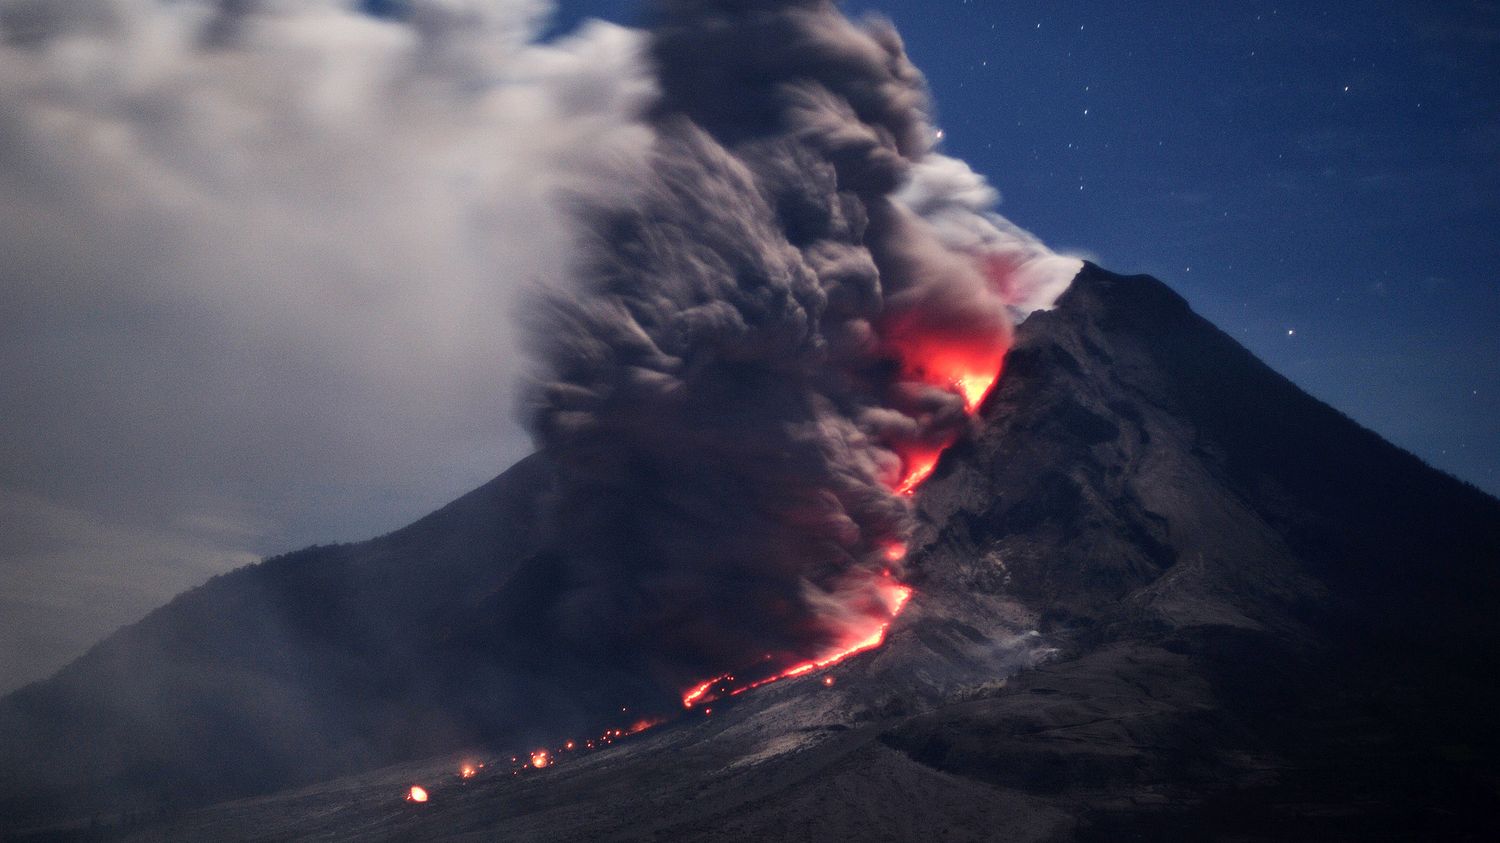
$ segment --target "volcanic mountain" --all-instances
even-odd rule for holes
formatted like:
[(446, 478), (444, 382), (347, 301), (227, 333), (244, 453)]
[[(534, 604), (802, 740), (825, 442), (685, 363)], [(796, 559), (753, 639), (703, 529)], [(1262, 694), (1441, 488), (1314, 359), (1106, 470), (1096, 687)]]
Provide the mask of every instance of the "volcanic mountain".
[[(363, 544), (310, 548), (214, 579), (110, 638), (56, 676), (0, 703), (0, 809), (14, 829), (96, 812), (109, 830), (148, 839), (611, 838), (730, 839), (1268, 839), (1493, 838), (1500, 787), (1500, 687), (1492, 680), (1500, 635), (1500, 502), (1427, 466), (1299, 390), (1197, 315), (1161, 282), (1086, 266), (1056, 307), (1024, 322), (973, 434), (951, 447), (915, 499), (921, 525), (908, 557), (912, 598), (880, 649), (690, 711), (642, 676), (626, 653), (580, 651), (536, 632), (527, 614), (558, 588), (558, 566), (536, 550), (536, 530), (554, 475), (545, 454), (527, 459), (484, 487), (405, 529)], [(671, 714), (667, 722), (592, 753), (558, 751), (546, 769), (515, 768), (511, 754)], [(492, 762), (468, 780), (454, 774), (463, 750)], [(303, 788), (185, 812), (178, 808), (292, 786)], [(432, 795), (421, 805), (401, 799), (414, 782)]]

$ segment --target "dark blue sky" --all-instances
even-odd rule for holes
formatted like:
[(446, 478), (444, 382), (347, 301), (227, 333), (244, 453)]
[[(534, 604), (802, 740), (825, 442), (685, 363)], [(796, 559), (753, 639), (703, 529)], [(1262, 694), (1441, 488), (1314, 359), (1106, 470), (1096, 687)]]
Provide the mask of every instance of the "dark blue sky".
[[(1500, 132), (1500, 5), (1492, 1), (1326, 3), (1057, 0), (1037, 2), (887, 0), (845, 4), (852, 13), (879, 11), (895, 21), (932, 89), (948, 152), (968, 161), (1003, 191), (1003, 213), (1060, 249), (1081, 251), (1113, 271), (1153, 273), (1187, 296), (1194, 307), (1304, 388), (1444, 470), (1500, 494)], [(638, 2), (562, 2), (562, 27), (585, 15), (629, 22), (638, 17)]]

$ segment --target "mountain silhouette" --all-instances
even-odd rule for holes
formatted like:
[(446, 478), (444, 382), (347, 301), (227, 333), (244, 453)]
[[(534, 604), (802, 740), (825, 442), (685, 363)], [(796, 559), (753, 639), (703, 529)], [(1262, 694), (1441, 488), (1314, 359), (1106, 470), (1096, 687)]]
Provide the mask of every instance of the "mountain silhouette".
[[(539, 547), (553, 469), (538, 455), (411, 527), (366, 543), (304, 549), (212, 580), (108, 639), (54, 677), (0, 702), (0, 813), (16, 829), (98, 814), (150, 818), (138, 839), (439, 838), (471, 833), (530, 839), (668, 838), (933, 839), (1491, 839), (1500, 784), (1500, 690), (1492, 679), (1500, 638), (1500, 502), (1426, 465), (1298, 389), (1199, 316), (1161, 282), (1086, 266), (1056, 307), (1024, 322), (973, 434), (951, 447), (915, 500), (920, 524), (908, 558), (915, 595), (879, 650), (718, 703), (710, 717), (696, 710), (609, 749), (521, 775), (506, 769), (440, 788), (423, 809), (400, 810), (399, 790), (415, 780), (442, 781), (452, 752), (540, 746), (681, 706), (623, 653), (585, 650), (550, 638), (527, 615), (560, 588), (558, 567)], [(182, 814), (177, 809), (294, 786), (301, 789)]]

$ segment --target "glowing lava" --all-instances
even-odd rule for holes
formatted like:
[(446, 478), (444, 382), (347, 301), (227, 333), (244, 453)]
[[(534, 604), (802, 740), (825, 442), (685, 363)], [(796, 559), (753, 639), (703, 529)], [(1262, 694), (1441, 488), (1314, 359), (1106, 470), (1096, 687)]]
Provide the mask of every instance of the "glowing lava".
[(424, 803), (428, 801), (429, 797), (428, 792), (423, 788), (414, 784), (410, 789), (406, 797), (407, 801), (418, 803)]
[(549, 753), (545, 750), (537, 750), (530, 755), (530, 764), (537, 769), (542, 769), (548, 767), (552, 762)]
[(894, 490), (897, 494), (904, 496), (912, 496), (917, 489), (933, 472), (942, 453), (942, 449), (921, 449), (904, 456), (905, 475), (902, 481)]
[[(921, 330), (914, 323), (896, 328), (891, 345), (901, 363), (903, 377), (962, 397), (966, 414), (974, 416), (1001, 375), (1005, 353), (1008, 349), (1008, 334), (1002, 327), (969, 336), (956, 332)], [(695, 685), (683, 692), (682, 701), (685, 708), (733, 696), (784, 679), (804, 675), (829, 666), (854, 655), (880, 647), (893, 620), (900, 614), (912, 595), (912, 588), (898, 583), (888, 568), (877, 588), (885, 609), (877, 625), (856, 627), (842, 645), (820, 657), (792, 665), (776, 673), (737, 682), (735, 673), (726, 673)], [(902, 460), (903, 474), (892, 492), (909, 497), (932, 475), (944, 450), (957, 439), (957, 431), (940, 443), (900, 443), (891, 445)], [(899, 563), (909, 550), (904, 543), (894, 540), (879, 550), (890, 563)], [(824, 676), (823, 685), (831, 687), (834, 680)], [(872, 616), (869, 623), (876, 624), (877, 616)]]
[[(794, 666), (771, 678), (734, 691), (731, 695), (782, 679), (797, 676), (823, 668), (856, 654), (877, 648), (883, 644), (890, 621), (886, 621), (866, 637), (829, 655)], [(913, 593), (911, 588), (903, 585), (890, 585), (888, 594), (891, 603), (890, 616), (893, 620), (901, 611)]]
[(997, 371), (992, 374), (983, 372), (966, 374), (955, 379), (952, 384), (964, 398), (966, 411), (972, 415), (978, 411), (980, 405), (998, 379), (1000, 373)]
[(460, 768), (459, 773), (460, 777), (464, 779), (472, 778), (477, 774), (477, 770), (472, 764), (463, 764)]
[[(948, 391), (961, 397), (968, 415), (973, 416), (999, 379), (1002, 368), (1004, 348), (982, 349), (956, 349), (948, 345), (934, 348), (912, 349), (920, 362), (903, 364), (906, 376), (923, 383)], [(931, 476), (942, 454), (956, 436), (956, 432), (940, 444), (899, 444), (894, 447), (902, 460), (903, 477), (893, 490), (899, 495), (910, 496)]]
[(901, 351), (903, 376), (909, 380), (955, 393), (963, 399), (966, 412), (971, 415), (977, 413), (983, 401), (1000, 377), (1005, 349), (1004, 345), (971, 347), (952, 343), (908, 339)]
[[(699, 703), (735, 696), (777, 681), (803, 675), (827, 667), (851, 656), (877, 648), (883, 644), (891, 621), (887, 620), (865, 636), (858, 638), (819, 658), (796, 664), (768, 677), (734, 686), (735, 675), (727, 674), (697, 685), (683, 695), (683, 706), (689, 709)], [(887, 603), (890, 619), (894, 619), (901, 611), (913, 593), (910, 587), (894, 583), (882, 584), (882, 596)]]
[(732, 680), (732, 676), (728, 674), (705, 681), (686, 692), (683, 697), (684, 707), (691, 708), (708, 694), (714, 686), (726, 681)]

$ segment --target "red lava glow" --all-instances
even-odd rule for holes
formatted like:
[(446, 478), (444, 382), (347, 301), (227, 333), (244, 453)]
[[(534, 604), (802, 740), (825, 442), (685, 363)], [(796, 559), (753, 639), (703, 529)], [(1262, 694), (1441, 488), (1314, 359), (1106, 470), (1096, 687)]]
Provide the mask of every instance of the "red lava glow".
[(998, 379), (999, 371), (992, 374), (983, 372), (966, 374), (956, 378), (953, 384), (964, 398), (966, 410), (971, 415), (975, 413)]
[[(966, 413), (976, 415), (981, 405), (999, 379), (1008, 345), (1003, 330), (970, 337), (923, 332), (909, 328), (899, 330), (891, 348), (896, 350), (905, 377), (961, 396)], [(725, 673), (685, 690), (681, 699), (686, 709), (736, 695), (784, 679), (811, 673), (882, 645), (891, 622), (900, 614), (912, 595), (912, 589), (897, 582), (889, 569), (879, 583), (880, 596), (888, 609), (883, 616), (870, 618), (871, 625), (851, 630), (847, 641), (823, 656), (796, 664), (763, 678), (737, 682), (734, 673)], [(895, 447), (903, 465), (902, 477), (893, 490), (898, 495), (911, 496), (933, 473), (943, 452), (953, 439), (937, 444), (907, 444)], [(892, 542), (880, 549), (887, 560), (895, 564), (905, 557), (909, 549), (903, 542)], [(831, 688), (835, 678), (826, 675), (821, 682)]]
[(904, 378), (956, 393), (963, 398), (966, 411), (971, 415), (975, 413), (1000, 376), (1008, 343), (1002, 330), (987, 331), (971, 336), (932, 330), (932, 326), (918, 328), (914, 323), (898, 328), (891, 344), (900, 361)]
[(477, 774), (477, 770), (475, 766), (471, 764), (464, 764), (460, 766), (459, 774), (462, 779), (468, 779), (472, 778)]
[(428, 792), (423, 788), (414, 784), (410, 789), (406, 797), (407, 801), (418, 803), (424, 803), (428, 801), (429, 797)]
[(903, 459), (906, 467), (904, 478), (894, 491), (904, 496), (912, 496), (917, 489), (933, 472), (942, 453), (941, 449), (915, 451)]
[(686, 692), (683, 697), (683, 705), (687, 708), (691, 708), (708, 694), (714, 686), (731, 678), (728, 674), (704, 682)]
[[(868, 616), (867, 623), (849, 628), (842, 643), (819, 657), (791, 665), (773, 674), (759, 673), (760, 678), (737, 679), (735, 673), (724, 673), (685, 690), (681, 701), (685, 709), (738, 695), (777, 681), (809, 674), (883, 645), (891, 622), (901, 613), (913, 594), (911, 587), (898, 583), (891, 569), (884, 569), (876, 587), (884, 612)], [(905, 376), (963, 397), (966, 412), (973, 415), (1000, 377), (1005, 343), (966, 344), (951, 338), (926, 338), (901, 344)], [(903, 475), (893, 492), (910, 497), (930, 477), (949, 442), (896, 446), (903, 463)], [(624, 729), (608, 729), (596, 740), (584, 741), (582, 748), (587, 751), (602, 749), (620, 739), (660, 725), (665, 718), (641, 719)], [(547, 749), (531, 752), (526, 764), (517, 756), (511, 758), (514, 776), (529, 768), (544, 769), (558, 762)], [(904, 542), (892, 541), (879, 549), (886, 560), (894, 565), (906, 557), (909, 548)], [(425, 803), (427, 791), (414, 786), (407, 799)], [(464, 779), (474, 776), (474, 768), (466, 763), (459, 773)], [(570, 739), (560, 752), (571, 752), (579, 745)], [(824, 676), (820, 683), (831, 688), (835, 683), (834, 676)], [(712, 707), (700, 708), (704, 716), (712, 715)], [(774, 655), (767, 653), (766, 662), (774, 662)]]
[[(1008, 345), (1001, 334), (984, 339), (926, 334), (907, 330), (894, 345), (901, 362), (903, 377), (962, 397), (966, 414), (973, 416), (1000, 378)], [(894, 448), (902, 460), (903, 475), (893, 490), (898, 494), (910, 497), (933, 472), (943, 452), (954, 441), (950, 438), (940, 443), (897, 443)]]
[[(735, 677), (730, 673), (696, 686), (683, 695), (684, 708), (691, 708), (696, 704), (739, 695), (774, 682), (807, 674), (829, 666), (851, 656), (877, 648), (883, 644), (891, 620), (886, 620), (871, 631), (846, 643), (835, 650), (819, 658), (799, 663), (768, 677), (739, 685), (734, 685)], [(913, 594), (911, 587), (893, 583), (882, 583), (882, 594), (888, 605), (890, 619), (895, 619)]]
[[(619, 740), (635, 735), (667, 722), (665, 717), (652, 717), (637, 719), (627, 727), (606, 729), (597, 739), (575, 740), (566, 740), (555, 750), (540, 748), (526, 754), (511, 756), (512, 775), (517, 776), (533, 770), (541, 770), (555, 766), (564, 760), (565, 756), (574, 752), (590, 752), (603, 749)], [(466, 779), (472, 774), (465, 772), (470, 766), (467, 762), (460, 773)], [(473, 765), (480, 769), (485, 766), (481, 764)]]

